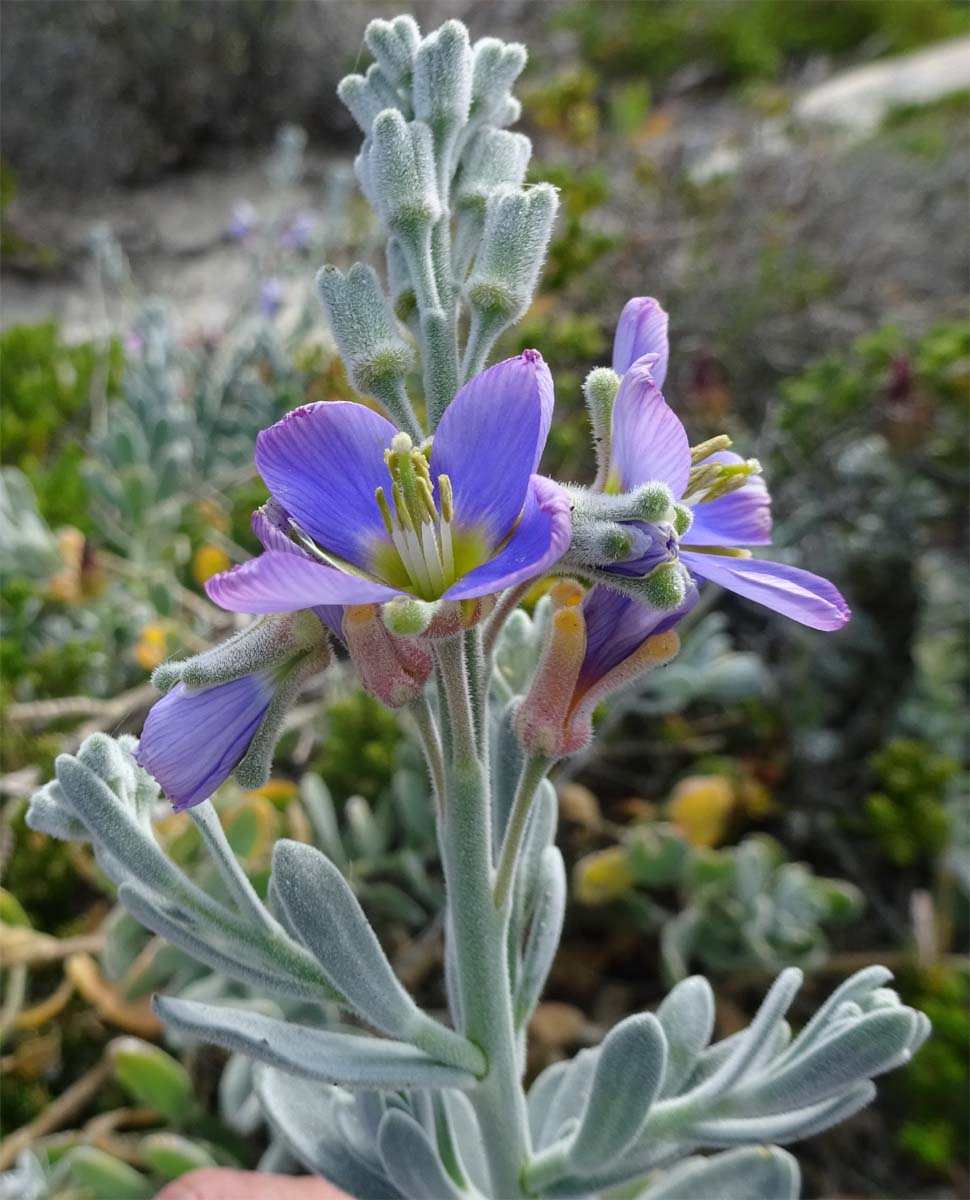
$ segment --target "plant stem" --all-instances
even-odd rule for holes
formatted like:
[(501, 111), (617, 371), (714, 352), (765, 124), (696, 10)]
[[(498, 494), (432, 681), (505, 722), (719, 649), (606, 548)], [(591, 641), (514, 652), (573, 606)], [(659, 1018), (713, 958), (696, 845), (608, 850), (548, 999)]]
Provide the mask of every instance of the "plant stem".
[(518, 858), (529, 816), (537, 789), (546, 775), (553, 760), (539, 756), (530, 756), (525, 760), (503, 840), (493, 893), (495, 908), (502, 912), (507, 906), (512, 890)]
[(485, 654), (490, 657), (494, 651), (498, 638), (505, 623), (518, 606), (520, 602), (534, 584), (535, 580), (529, 580), (510, 588), (504, 593), (485, 624), (483, 640)]
[(422, 696), (411, 704), (411, 712), (419, 737), (432, 782), (437, 813), (441, 814), (445, 793), (445, 778), (444, 759), (440, 737), (426, 696)]
[(189, 815), (202, 837), (207, 849), (241, 914), (249, 917), (260, 927), (275, 937), (279, 934), (279, 927), (258, 896), (229, 844), (217, 812), (210, 801), (206, 800), (190, 810)]
[(505, 1200), (518, 1200), (523, 1196), (521, 1174), (530, 1151), (526, 1105), (517, 1060), (513, 1008), (506, 947), (505, 917), (493, 905), (491, 893), (491, 816), (486, 784), (486, 764), (478, 748), (462, 637), (440, 641), (436, 651), (451, 732), (452, 752), (446, 763), (447, 794), (442, 816), (442, 851), (451, 929), (453, 933), (462, 1032), (486, 1054), (488, 1069), (479, 1086), (467, 1093), (476, 1111), (491, 1178), (492, 1194)]

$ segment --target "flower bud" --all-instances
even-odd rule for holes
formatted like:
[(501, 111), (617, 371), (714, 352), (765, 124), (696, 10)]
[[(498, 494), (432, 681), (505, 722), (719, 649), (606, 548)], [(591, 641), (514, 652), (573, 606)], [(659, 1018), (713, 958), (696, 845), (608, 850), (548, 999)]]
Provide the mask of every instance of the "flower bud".
[(531, 140), (524, 135), (487, 126), (474, 136), (463, 155), (460, 178), (455, 191), (456, 206), (459, 210), (472, 208), (484, 212), (488, 199), (495, 190), (501, 188), (522, 188), (532, 151)]
[(364, 133), (368, 134), (378, 115), (386, 109), (401, 109), (401, 99), (378, 65), (374, 64), (368, 69), (366, 76), (352, 73), (341, 80), (337, 88), (337, 94)]
[(469, 117), (472, 89), (472, 60), (467, 30), (461, 22), (451, 19), (423, 40), (415, 56), (413, 76), (413, 90), (415, 117), (428, 125), (432, 133), (438, 170), (439, 190), (443, 203), (447, 203), (457, 140)]
[(468, 342), (493, 338), (523, 315), (530, 304), (546, 253), (558, 204), (557, 191), (549, 184), (539, 184), (526, 190), (498, 189), (488, 200), (481, 243), (466, 290), (473, 320)]
[(510, 124), (514, 121), (497, 120), (496, 116), (505, 110), (509, 91), (527, 63), (527, 52), (525, 47), (518, 43), (504, 43), (497, 39), (486, 37), (476, 42), (472, 52), (472, 111), (477, 123), (489, 121), (497, 125)]
[(409, 88), (417, 49), (420, 42), (420, 30), (411, 16), (402, 15), (389, 22), (381, 19), (372, 19), (365, 32), (365, 41), (385, 77), (396, 87)]
[(368, 174), (377, 210), (388, 229), (403, 238), (413, 239), (419, 229), (429, 229), (442, 215), (435, 179), (435, 168), (431, 129), (420, 121), (407, 122), (397, 109), (388, 109), (378, 115), (373, 124), (367, 159)]
[(168, 691), (179, 682), (194, 690), (215, 686), (285, 664), (295, 656), (326, 643), (326, 635), (320, 622), (309, 610), (272, 616), (262, 617), (220, 645), (184, 660), (163, 663), (153, 673), (152, 682), (160, 691)]
[(383, 398), (394, 384), (404, 379), (414, 362), (414, 351), (399, 335), (395, 319), (375, 272), (370, 266), (358, 263), (352, 266), (345, 277), (335, 266), (325, 266), (317, 275), (317, 288), (339, 350), (347, 365), (353, 384), (359, 392)]
[(159, 782), (177, 812), (207, 800), (232, 772), (246, 789), (256, 789), (265, 783), (285, 716), (308, 677), (326, 667), (331, 655), (321, 621), (308, 611), (262, 620), (222, 646), (172, 667), (177, 668), (180, 681), (172, 688), (172, 672), (162, 678), (172, 689), (148, 713), (135, 760)]

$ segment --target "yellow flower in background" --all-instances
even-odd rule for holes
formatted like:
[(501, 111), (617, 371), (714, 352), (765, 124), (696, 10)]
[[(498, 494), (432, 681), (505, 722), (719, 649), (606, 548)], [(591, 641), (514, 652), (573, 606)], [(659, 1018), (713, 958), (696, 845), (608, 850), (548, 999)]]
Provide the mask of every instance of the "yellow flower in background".
[(582, 904), (593, 905), (605, 904), (622, 896), (630, 890), (634, 883), (623, 847), (617, 845), (586, 855), (576, 863), (573, 873), (573, 890), (576, 897)]
[(195, 552), (192, 566), (193, 578), (198, 585), (202, 586), (213, 576), (227, 570), (232, 566), (232, 561), (226, 553), (219, 547), (210, 543), (204, 543)]
[(165, 626), (158, 623), (149, 623), (143, 627), (139, 640), (134, 646), (133, 653), (136, 660), (141, 667), (148, 671), (152, 671), (163, 662), (168, 652), (168, 634)]
[(199, 501), (196, 507), (196, 511), (204, 527), (212, 528), (224, 533), (228, 533), (230, 526), (230, 518), (223, 505), (213, 498), (207, 497)]
[(671, 795), (666, 808), (668, 819), (678, 826), (688, 841), (694, 846), (713, 847), (724, 838), (735, 802), (734, 788), (729, 780), (721, 775), (687, 777), (677, 785)]
[(286, 803), (295, 798), (297, 794), (297, 788), (295, 783), (286, 779), (271, 779), (264, 786), (246, 794), (264, 797), (279, 807), (285, 807)]

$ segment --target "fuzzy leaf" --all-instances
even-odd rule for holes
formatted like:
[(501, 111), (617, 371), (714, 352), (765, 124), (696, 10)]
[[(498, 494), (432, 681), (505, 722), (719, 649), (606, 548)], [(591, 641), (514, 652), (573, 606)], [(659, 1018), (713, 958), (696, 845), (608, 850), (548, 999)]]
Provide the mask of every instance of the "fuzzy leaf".
[(662, 1027), (653, 1014), (640, 1014), (623, 1020), (607, 1034), (598, 1054), (589, 1097), (568, 1156), (570, 1166), (581, 1173), (592, 1172), (621, 1156), (638, 1135), (663, 1081), (666, 1059), (666, 1044)]
[(675, 986), (657, 1009), (656, 1016), (663, 1030), (667, 1044), (667, 1065), (660, 1098), (666, 1098), (677, 1094), (691, 1073), (699, 1056), (708, 1044), (713, 1030), (715, 1016), (713, 992), (707, 980), (701, 976), (693, 976), (683, 980)]
[(371, 1164), (363, 1160), (346, 1145), (339, 1133), (336, 1114), (339, 1107), (354, 1103), (349, 1096), (338, 1089), (310, 1082), (274, 1069), (260, 1068), (256, 1074), (257, 1095), (269, 1122), (297, 1159), (310, 1171), (356, 1197), (385, 1197), (389, 1200), (404, 1200), (400, 1192), (390, 1183), (378, 1162)]
[(640, 1195), (639, 1200), (697, 1200), (701, 1197), (715, 1197), (719, 1200), (799, 1200), (800, 1174), (796, 1160), (788, 1153), (773, 1147), (752, 1147), (728, 1152), (705, 1159), (688, 1159)]
[(559, 944), (565, 912), (567, 885), (562, 856), (556, 846), (550, 846), (543, 852), (540, 862), (535, 905), (525, 946), (515, 1004), (516, 1022), (519, 1027), (526, 1022), (538, 1003)]
[(416, 1120), (399, 1109), (390, 1109), (382, 1120), (378, 1133), (378, 1147), (385, 1171), (396, 1187), (410, 1200), (425, 1200), (428, 1196), (438, 1200), (460, 1200), (468, 1194), (457, 1187), (446, 1171), (435, 1148), (424, 1130)]
[(440, 1063), (414, 1047), (400, 1042), (327, 1031), (275, 1019), (234, 1007), (209, 1005), (167, 997), (156, 997), (153, 1007), (160, 1019), (182, 1033), (207, 1041), (300, 1076), (351, 1087), (398, 1089), (442, 1087), (469, 1088), (477, 1081), (472, 1074)]

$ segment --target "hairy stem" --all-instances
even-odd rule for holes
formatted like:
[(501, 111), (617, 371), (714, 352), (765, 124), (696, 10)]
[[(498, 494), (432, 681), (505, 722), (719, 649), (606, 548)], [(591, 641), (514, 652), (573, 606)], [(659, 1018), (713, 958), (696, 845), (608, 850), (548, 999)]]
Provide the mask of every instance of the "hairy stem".
[(545, 757), (528, 757), (524, 763), (502, 845), (493, 893), (495, 908), (502, 912), (507, 906), (511, 895), (518, 858), (532, 805), (537, 789), (549, 770), (552, 760)]
[(478, 747), (462, 637), (456, 637), (440, 642), (436, 651), (451, 733), (452, 751), (446, 762), (447, 795), (442, 816), (442, 847), (450, 927), (453, 932), (457, 988), (460, 1002), (462, 1032), (485, 1052), (489, 1069), (479, 1085), (468, 1094), (479, 1120), (494, 1194), (508, 1200), (522, 1198), (521, 1172), (530, 1150), (525, 1099), (517, 1061), (512, 996), (505, 942), (505, 920), (492, 903), (491, 820), (485, 765)]

